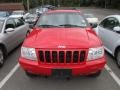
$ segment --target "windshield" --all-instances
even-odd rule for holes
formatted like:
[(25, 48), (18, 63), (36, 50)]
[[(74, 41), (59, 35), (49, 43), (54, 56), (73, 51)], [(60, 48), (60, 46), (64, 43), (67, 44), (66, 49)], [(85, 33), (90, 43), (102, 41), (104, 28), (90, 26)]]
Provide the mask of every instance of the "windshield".
[(0, 17), (6, 17), (6, 12), (0, 12)]
[(23, 12), (19, 12), (18, 10), (18, 12), (16, 11), (11, 14), (13, 15), (23, 15)]
[(4, 21), (2, 20), (0, 20), (0, 34), (1, 32), (3, 27)]
[(83, 16), (78, 13), (50, 13), (48, 14), (49, 13), (45, 14), (42, 16), (41, 17), (39, 21), (38, 21), (36, 26), (44, 28), (57, 27), (63, 27), (67, 28), (78, 27), (83, 27), (83, 28), (87, 26), (88, 25), (86, 21), (83, 17)]

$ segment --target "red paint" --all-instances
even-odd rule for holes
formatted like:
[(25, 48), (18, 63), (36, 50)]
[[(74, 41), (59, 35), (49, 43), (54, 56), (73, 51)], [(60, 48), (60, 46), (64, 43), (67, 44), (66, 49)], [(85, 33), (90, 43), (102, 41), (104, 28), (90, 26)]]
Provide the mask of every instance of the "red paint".
[[(75, 49), (80, 50), (78, 49), (82, 50), (84, 49), (88, 51), (89, 48), (98, 47), (102, 46), (102, 44), (100, 40), (92, 29), (93, 28), (87, 27), (89, 28), (34, 28), (30, 35), (27, 37), (23, 44), (24, 48), (25, 47), (35, 48), (36, 50), (37, 56), (40, 56), (38, 55), (38, 51), (39, 49), (46, 50), (73, 50)], [(48, 75), (48, 76), (52, 74), (52, 69), (57, 68), (73, 69), (72, 70), (72, 75), (84, 75), (94, 73), (98, 71), (103, 69), (106, 62), (105, 58), (104, 57), (100, 59), (91, 61), (87, 61), (87, 55), (86, 53), (86, 57), (84, 62), (82, 63), (73, 64), (75, 63), (65, 64), (64, 62), (63, 64), (55, 63), (51, 63), (49, 64), (45, 63), (41, 63), (39, 59), (39, 57), (37, 61), (35, 61), (27, 60), (21, 57), (20, 56), (19, 62), (22, 67), (24, 70), (35, 74)], [(78, 12), (80, 11), (72, 10), (58, 10), (55, 12)], [(67, 47), (63, 49), (57, 47), (60, 45), (63, 45)], [(56, 11), (50, 11), (47, 13), (51, 13)]]

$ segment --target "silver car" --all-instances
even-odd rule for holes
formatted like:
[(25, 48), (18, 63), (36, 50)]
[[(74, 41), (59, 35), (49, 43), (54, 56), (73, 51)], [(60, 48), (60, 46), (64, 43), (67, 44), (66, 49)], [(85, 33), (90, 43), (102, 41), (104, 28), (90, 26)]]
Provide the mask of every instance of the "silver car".
[(101, 39), (102, 40), (106, 50), (116, 58), (118, 66), (120, 67), (120, 15), (113, 15), (106, 17), (98, 26), (96, 30), (97, 30), (97, 33), (98, 35)]
[(21, 43), (22, 43), (26, 36), (29, 32), (29, 25), (24, 23), (21, 19), (13, 18), (0, 18), (0, 65), (1, 67), (4, 63), (4, 59), (7, 54), (17, 46)]

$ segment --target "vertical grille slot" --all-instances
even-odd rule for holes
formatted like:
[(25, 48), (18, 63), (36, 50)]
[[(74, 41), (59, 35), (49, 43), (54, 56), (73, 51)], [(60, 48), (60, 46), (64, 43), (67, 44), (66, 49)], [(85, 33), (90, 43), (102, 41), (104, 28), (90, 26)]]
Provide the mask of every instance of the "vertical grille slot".
[(50, 51), (45, 51), (45, 56), (46, 62), (50, 63), (51, 61), (50, 55)]
[(64, 53), (65, 55), (64, 51), (59, 51), (59, 61), (60, 63), (64, 63)]
[(52, 59), (53, 63), (57, 63), (58, 62), (57, 59), (57, 51), (52, 51)]
[(81, 51), (80, 56), (80, 62), (83, 62), (85, 59), (85, 51)]
[(41, 63), (42, 62), (44, 62), (44, 55), (43, 51), (39, 51), (39, 55)]
[(66, 54), (66, 63), (71, 63), (72, 53), (71, 51), (67, 51)]
[(74, 51), (73, 54), (73, 62), (76, 63), (78, 62), (79, 52), (78, 51)]

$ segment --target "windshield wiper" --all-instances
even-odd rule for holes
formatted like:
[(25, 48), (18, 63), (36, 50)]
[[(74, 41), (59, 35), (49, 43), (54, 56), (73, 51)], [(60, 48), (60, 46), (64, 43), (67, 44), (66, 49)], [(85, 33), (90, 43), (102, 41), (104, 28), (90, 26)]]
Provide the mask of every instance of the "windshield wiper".
[(50, 25), (45, 24), (43, 25), (38, 25), (38, 27), (47, 28), (54, 27), (58, 27), (60, 26)]
[(82, 27), (83, 29), (84, 26), (75, 25), (69, 24), (63, 24), (58, 26), (69, 27)]

